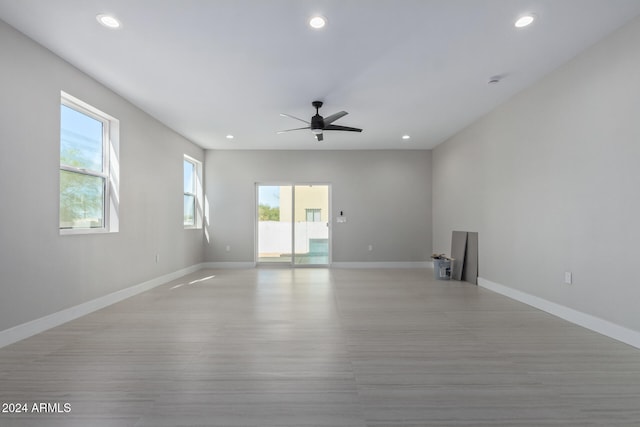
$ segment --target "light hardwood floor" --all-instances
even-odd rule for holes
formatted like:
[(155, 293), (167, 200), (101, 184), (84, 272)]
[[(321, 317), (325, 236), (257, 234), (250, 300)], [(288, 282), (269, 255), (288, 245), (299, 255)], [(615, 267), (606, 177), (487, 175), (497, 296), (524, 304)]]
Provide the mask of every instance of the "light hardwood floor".
[(0, 426), (92, 427), (237, 426), (249, 427), (296, 426), (382, 427), (423, 426), (640, 426), (640, 351), (468, 283), (433, 281), (431, 270), (266, 269), (204, 270), (0, 350), (0, 403), (27, 402), (70, 403), (71, 412), (59, 414), (0, 414)]

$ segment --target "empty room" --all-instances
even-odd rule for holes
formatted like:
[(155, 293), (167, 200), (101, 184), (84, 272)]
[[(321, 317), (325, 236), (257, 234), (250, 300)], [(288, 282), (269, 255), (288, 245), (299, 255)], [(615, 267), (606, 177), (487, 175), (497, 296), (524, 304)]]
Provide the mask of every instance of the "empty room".
[(201, 427), (640, 426), (640, 274), (633, 271), (640, 259), (640, 0), (0, 0), (0, 427)]

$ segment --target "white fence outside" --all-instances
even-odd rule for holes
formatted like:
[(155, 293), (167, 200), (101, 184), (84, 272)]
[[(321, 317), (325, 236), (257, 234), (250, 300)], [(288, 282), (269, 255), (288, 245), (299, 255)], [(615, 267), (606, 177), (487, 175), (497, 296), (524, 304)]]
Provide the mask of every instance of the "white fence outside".
[[(259, 239), (258, 240), (258, 253), (263, 254), (289, 254), (292, 252), (291, 243), (291, 222), (265, 221), (259, 221), (258, 226)], [(304, 254), (309, 253), (309, 243), (311, 239), (328, 239), (329, 232), (327, 223), (323, 222), (295, 222), (295, 248), (297, 254)]]

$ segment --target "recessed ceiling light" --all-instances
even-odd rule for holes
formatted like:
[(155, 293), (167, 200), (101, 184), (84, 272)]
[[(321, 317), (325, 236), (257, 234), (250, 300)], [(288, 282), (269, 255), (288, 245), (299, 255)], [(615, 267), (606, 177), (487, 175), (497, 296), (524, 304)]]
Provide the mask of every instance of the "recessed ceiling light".
[(112, 29), (116, 29), (120, 27), (121, 25), (120, 21), (118, 19), (111, 15), (105, 14), (100, 14), (96, 16), (97, 21), (102, 25), (108, 28)]
[(402, 136), (402, 139), (405, 140), (409, 140), (411, 138), (410, 135), (405, 134), (405, 135)]
[(316, 29), (320, 29), (324, 27), (326, 25), (327, 19), (322, 16), (317, 15), (319, 16), (315, 16), (310, 19), (309, 24), (312, 28)]
[(225, 136), (227, 137), (225, 138), (230, 139), (234, 139), (234, 135), (229, 134)]
[(524, 15), (517, 19), (515, 23), (514, 24), (516, 28), (522, 28), (527, 26), (531, 24), (535, 19), (535, 15), (531, 14), (526, 14), (528, 15)]

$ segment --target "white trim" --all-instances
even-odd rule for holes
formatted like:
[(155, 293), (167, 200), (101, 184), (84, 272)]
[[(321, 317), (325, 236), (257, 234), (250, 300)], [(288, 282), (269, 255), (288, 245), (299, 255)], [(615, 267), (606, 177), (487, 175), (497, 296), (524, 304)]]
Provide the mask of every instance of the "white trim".
[(197, 264), (156, 278), (109, 294), (54, 313), (7, 329), (0, 332), (0, 348), (11, 344), (91, 313), (166, 283), (188, 274), (195, 272), (202, 269), (202, 264)]
[(418, 262), (335, 262), (330, 265), (330, 267), (335, 268), (346, 268), (344, 269), (353, 268), (363, 269), (374, 268), (388, 268), (392, 269), (394, 268), (398, 269), (407, 268), (433, 268), (433, 262), (429, 261), (422, 261)]
[(478, 277), (478, 286), (503, 295), (536, 308), (573, 323), (632, 346), (640, 349), (640, 332), (624, 327), (608, 321), (573, 309), (526, 293), (500, 284), (495, 283), (483, 278)]
[(201, 268), (206, 269), (249, 269), (257, 267), (255, 262), (207, 262), (202, 264), (201, 263)]

